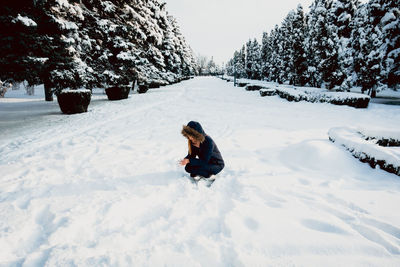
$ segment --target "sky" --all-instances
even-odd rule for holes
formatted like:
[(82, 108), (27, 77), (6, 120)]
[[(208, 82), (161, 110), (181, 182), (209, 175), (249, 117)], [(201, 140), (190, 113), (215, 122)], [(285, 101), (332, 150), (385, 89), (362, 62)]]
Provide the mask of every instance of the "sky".
[(270, 32), (277, 23), (279, 26), (290, 10), (295, 10), (300, 3), (307, 13), (313, 0), (277, 0), (279, 1), (258, 0), (164, 0), (167, 4), (166, 8), (169, 14), (176, 18), (183, 34), (195, 53), (205, 56), (209, 58), (213, 57), (215, 62), (220, 65), (227, 62), (232, 57), (235, 50), (239, 50), (248, 40), (256, 38), (261, 41), (263, 31)]

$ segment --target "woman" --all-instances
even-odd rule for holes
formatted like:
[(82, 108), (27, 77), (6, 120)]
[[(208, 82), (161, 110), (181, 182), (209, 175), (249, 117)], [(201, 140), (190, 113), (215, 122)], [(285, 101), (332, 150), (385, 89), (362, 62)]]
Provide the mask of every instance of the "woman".
[(190, 121), (187, 126), (183, 126), (182, 133), (188, 140), (189, 151), (187, 156), (184, 159), (180, 161), (180, 165), (185, 166), (185, 169), (193, 178), (199, 176), (206, 178), (208, 178), (212, 175), (218, 174), (224, 167), (224, 162), (220, 152), (217, 146), (211, 138), (204, 131), (200, 123), (194, 121)]

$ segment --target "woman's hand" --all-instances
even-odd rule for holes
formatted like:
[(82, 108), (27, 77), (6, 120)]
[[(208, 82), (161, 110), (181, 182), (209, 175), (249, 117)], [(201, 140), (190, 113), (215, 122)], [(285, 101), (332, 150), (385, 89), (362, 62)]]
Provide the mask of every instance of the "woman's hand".
[(189, 159), (186, 158), (180, 161), (180, 165), (184, 166), (189, 163)]

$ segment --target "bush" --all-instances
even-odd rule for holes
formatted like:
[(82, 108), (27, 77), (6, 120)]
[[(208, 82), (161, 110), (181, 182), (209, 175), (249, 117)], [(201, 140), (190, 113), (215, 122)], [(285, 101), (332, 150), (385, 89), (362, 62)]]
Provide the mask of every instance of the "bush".
[(140, 94), (145, 93), (147, 92), (149, 88), (147, 84), (142, 84), (138, 85), (137, 93), (138, 92)]
[(244, 88), (248, 91), (254, 91), (259, 90), (263, 88), (265, 88), (265, 87), (258, 85), (250, 84), (248, 85)]
[(367, 108), (370, 100), (369, 96), (354, 93), (336, 92), (326, 92), (306, 91), (298, 90), (290, 88), (281, 88), (277, 87), (276, 91), (279, 96), (288, 100), (297, 102), (300, 101), (316, 102), (325, 103), (329, 103), (337, 105), (346, 105), (351, 106), (357, 108)]
[(259, 92), (262, 97), (267, 96), (271, 96), (276, 95), (276, 90), (274, 89), (260, 89), (260, 91)]
[(371, 137), (367, 137), (363, 136), (360, 132), (354, 129), (342, 127), (343, 128), (333, 128), (329, 130), (328, 134), (331, 141), (337, 143), (341, 145), (351, 152), (353, 156), (357, 158), (362, 162), (367, 163), (373, 168), (377, 166), (386, 171), (400, 176), (400, 158), (396, 154), (392, 152), (392, 149), (387, 147), (383, 147), (373, 141)]
[(61, 110), (64, 114), (73, 114), (87, 112), (88, 105), (90, 104), (91, 96), (91, 91), (89, 90), (63, 90), (57, 95), (57, 99)]
[(127, 86), (115, 86), (113, 87), (108, 88), (105, 90), (109, 100), (117, 100), (126, 99), (128, 98), (131, 87)]

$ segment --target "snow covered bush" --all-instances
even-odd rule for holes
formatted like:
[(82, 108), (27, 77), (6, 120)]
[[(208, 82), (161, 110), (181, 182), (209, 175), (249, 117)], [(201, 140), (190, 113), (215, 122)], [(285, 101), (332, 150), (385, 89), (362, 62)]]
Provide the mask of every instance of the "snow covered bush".
[(352, 153), (352, 155), (361, 161), (369, 164), (374, 169), (377, 165), (382, 169), (400, 176), (400, 147), (384, 147), (378, 144), (374, 138), (365, 137), (364, 135), (355, 129), (342, 127), (340, 128), (331, 128), (328, 133), (330, 140), (343, 146)]
[(245, 89), (248, 91), (252, 91), (259, 90), (263, 88), (264, 88), (264, 87), (260, 85), (249, 84), (245, 86)]
[(396, 146), (400, 147), (400, 131), (386, 130), (376, 129), (372, 129), (358, 128), (357, 130), (363, 135), (366, 140), (371, 140), (375, 142), (379, 145), (381, 146), (385, 146), (389, 147)]
[(288, 100), (289, 101), (293, 101), (297, 102), (302, 101), (307, 101), (314, 102), (313, 99), (310, 98), (308, 94), (302, 91), (296, 90), (291, 88), (277, 87), (276, 89), (276, 93), (282, 98), (284, 98)]
[(86, 89), (81, 89), (79, 90), (62, 90), (57, 96), (57, 98), (61, 111), (66, 114), (73, 114), (87, 112), (88, 105), (90, 104), (91, 96), (91, 91)]
[(277, 87), (276, 92), (280, 97), (285, 98), (289, 101), (294, 101), (296, 102), (301, 101), (316, 102), (325, 103), (329, 103), (337, 105), (346, 105), (351, 106), (357, 108), (367, 108), (370, 100), (370, 97), (366, 95), (362, 95), (354, 93), (335, 92), (323, 91), (318, 92), (314, 90), (298, 90), (293, 88), (283, 87)]
[(276, 90), (274, 89), (260, 89), (259, 92), (262, 97), (267, 96), (271, 96), (276, 95)]

